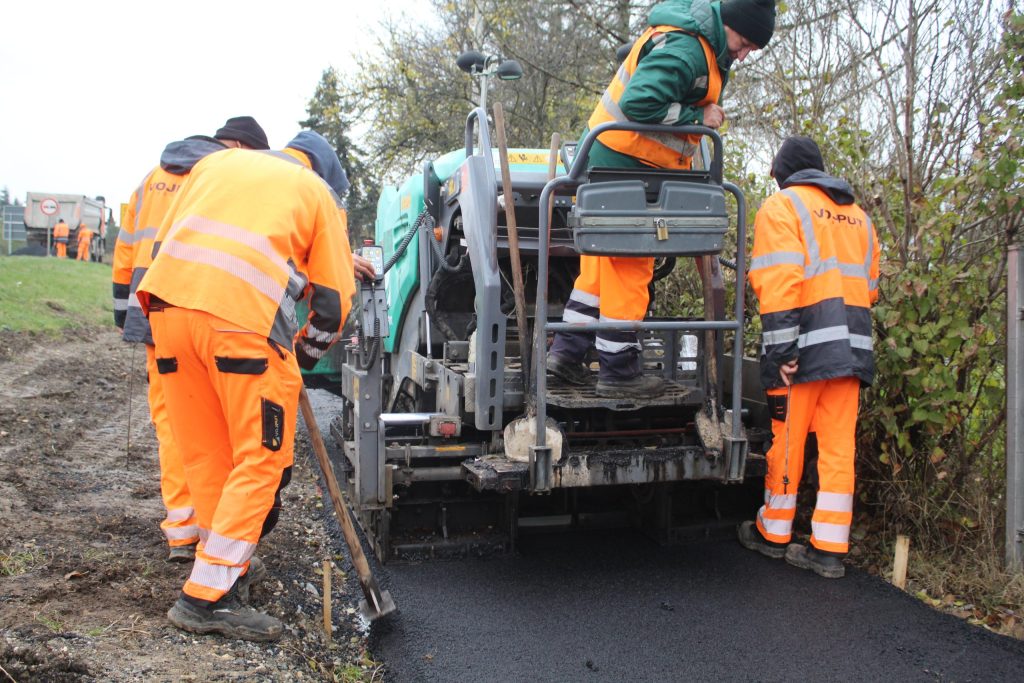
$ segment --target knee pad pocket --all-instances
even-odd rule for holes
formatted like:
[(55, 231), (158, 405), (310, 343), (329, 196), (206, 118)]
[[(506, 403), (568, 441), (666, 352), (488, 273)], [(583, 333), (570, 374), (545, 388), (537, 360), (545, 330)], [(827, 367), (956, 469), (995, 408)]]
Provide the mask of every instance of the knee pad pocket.
[(274, 452), (279, 451), (283, 444), (284, 416), (284, 410), (282, 406), (262, 397), (261, 402), (262, 428), (262, 446)]

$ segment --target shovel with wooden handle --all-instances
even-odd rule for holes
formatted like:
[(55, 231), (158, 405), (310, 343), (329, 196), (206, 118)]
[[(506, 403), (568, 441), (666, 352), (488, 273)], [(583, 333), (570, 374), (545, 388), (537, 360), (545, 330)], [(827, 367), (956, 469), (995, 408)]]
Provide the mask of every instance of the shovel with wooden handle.
[(320, 468), (324, 476), (330, 496), (352, 558), (365, 599), (361, 601), (359, 607), (362, 614), (368, 621), (374, 621), (396, 610), (396, 606), (389, 592), (380, 590), (372, 574), (347, 509), (343, 495), (337, 481), (331, 464), (305, 388), (300, 389), (299, 403)]

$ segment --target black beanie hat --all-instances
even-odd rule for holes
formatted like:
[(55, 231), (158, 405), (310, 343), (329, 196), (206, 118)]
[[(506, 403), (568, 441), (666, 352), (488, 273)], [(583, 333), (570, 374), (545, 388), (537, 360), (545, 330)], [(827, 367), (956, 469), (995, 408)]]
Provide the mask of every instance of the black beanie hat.
[(254, 149), (261, 150), (266, 150), (270, 148), (267, 136), (262, 127), (250, 116), (230, 117), (226, 122), (215, 134), (214, 138), (225, 140), (236, 140)]
[(724, 24), (748, 40), (754, 43), (761, 48), (766, 47), (774, 32), (776, 15), (775, 0), (725, 0), (720, 7), (721, 17)]
[(790, 136), (785, 139), (779, 149), (772, 163), (771, 172), (781, 188), (791, 175), (801, 170), (812, 169), (824, 171), (824, 163), (819, 147), (811, 138), (804, 136)]

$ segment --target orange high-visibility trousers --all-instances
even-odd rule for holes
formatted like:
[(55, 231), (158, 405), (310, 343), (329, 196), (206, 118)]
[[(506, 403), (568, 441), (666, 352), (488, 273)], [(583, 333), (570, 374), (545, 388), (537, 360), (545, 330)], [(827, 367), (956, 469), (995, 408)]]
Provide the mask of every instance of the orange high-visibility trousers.
[[(654, 259), (649, 257), (615, 257), (580, 255), (580, 273), (563, 311), (563, 321), (573, 323), (637, 321), (644, 319), (649, 301), (648, 286), (653, 276)], [(600, 373), (602, 377), (630, 378), (639, 375), (642, 369), (639, 356), (640, 344), (638, 334), (632, 331), (602, 331), (596, 335), (592, 332), (561, 332), (556, 334), (550, 352), (574, 362), (582, 361), (591, 345), (596, 345), (600, 362)]]
[(62, 242), (55, 242), (56, 253), (56, 257), (61, 258), (67, 258), (67, 244)]
[(186, 596), (213, 603), (224, 595), (248, 567), (287, 467), (291, 467), (301, 375), (293, 353), (270, 345), (266, 336), (250, 332), (206, 312), (182, 308), (154, 306), (149, 313), (156, 349), (156, 362), (163, 384), (171, 427), (183, 458), (186, 478), (196, 511), (200, 541), (191, 575), (183, 589)]
[(155, 349), (150, 345), (145, 345), (147, 366), (149, 407), (158, 442), (161, 492), (167, 515), (160, 525), (170, 547), (194, 544), (199, 540), (194, 508), (186, 480), (182, 455), (175, 442), (169, 421), (161, 377), (157, 369)]
[(78, 243), (77, 260), (82, 261), (88, 261), (90, 254), (90, 244), (91, 240), (80, 240)]
[[(810, 426), (815, 425), (818, 445), (818, 469), (819, 487), (812, 522), (811, 544), (819, 550), (837, 553), (847, 553), (852, 514), (855, 479), (855, 437), (860, 385), (860, 380), (853, 376), (793, 385), (787, 408), (787, 420), (772, 419), (773, 440), (767, 456), (767, 472), (765, 480), (765, 504), (759, 510), (756, 521), (757, 527), (767, 540), (779, 543), (789, 543), (796, 510), (798, 488), (803, 472), (805, 443)], [(769, 400), (786, 399), (787, 387), (768, 389)], [(788, 486), (784, 483), (788, 449)]]

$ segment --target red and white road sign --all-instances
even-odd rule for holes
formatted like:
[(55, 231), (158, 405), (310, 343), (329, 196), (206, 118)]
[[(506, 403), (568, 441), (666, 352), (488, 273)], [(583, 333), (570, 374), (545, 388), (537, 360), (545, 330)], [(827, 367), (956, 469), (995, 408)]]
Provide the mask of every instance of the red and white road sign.
[(40, 204), (40, 209), (44, 215), (55, 215), (59, 210), (59, 204), (54, 198), (45, 198)]

